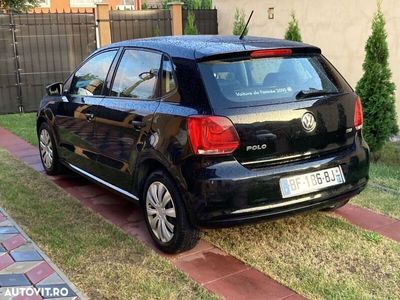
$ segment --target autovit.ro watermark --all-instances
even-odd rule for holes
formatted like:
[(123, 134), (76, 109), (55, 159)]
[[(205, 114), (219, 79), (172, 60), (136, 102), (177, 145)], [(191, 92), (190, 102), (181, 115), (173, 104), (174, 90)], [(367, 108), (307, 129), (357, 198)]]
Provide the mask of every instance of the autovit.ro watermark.
[(45, 298), (66, 297), (68, 296), (69, 292), (68, 288), (64, 287), (60, 288), (56, 287), (8, 287), (7, 289), (6, 287), (4, 292), (1, 296), (15, 297), (18, 296), (28, 297), (37, 296), (41, 296)]

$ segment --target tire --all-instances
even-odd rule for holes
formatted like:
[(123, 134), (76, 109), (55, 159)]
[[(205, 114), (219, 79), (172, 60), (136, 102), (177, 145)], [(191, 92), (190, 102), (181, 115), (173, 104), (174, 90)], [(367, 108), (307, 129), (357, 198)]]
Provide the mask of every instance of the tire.
[(168, 253), (179, 253), (193, 248), (197, 243), (201, 233), (189, 223), (183, 201), (177, 188), (171, 177), (162, 170), (158, 170), (150, 174), (146, 181), (142, 199), (142, 207), (147, 227), (152, 238), (158, 248), (162, 251)]
[(59, 174), (62, 168), (61, 163), (60, 165), (59, 158), (57, 152), (55, 140), (51, 130), (47, 123), (43, 122), (40, 126), (38, 131), (39, 147), (39, 151), (42, 163), (44, 169), (48, 175), (55, 175)]
[(321, 211), (329, 212), (330, 211), (334, 211), (346, 205), (350, 200), (351, 199), (347, 199), (343, 201), (338, 203), (333, 206), (321, 209)]

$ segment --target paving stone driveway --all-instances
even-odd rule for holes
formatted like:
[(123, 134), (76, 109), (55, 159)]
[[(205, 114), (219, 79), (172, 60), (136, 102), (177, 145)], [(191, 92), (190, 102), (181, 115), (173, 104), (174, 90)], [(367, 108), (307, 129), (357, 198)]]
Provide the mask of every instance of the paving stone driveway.
[(29, 238), (7, 214), (0, 207), (0, 300), (6, 300), (10, 299), (17, 300), (61, 299), (65, 300), (70, 299), (86, 299), (56, 266), (50, 260)]

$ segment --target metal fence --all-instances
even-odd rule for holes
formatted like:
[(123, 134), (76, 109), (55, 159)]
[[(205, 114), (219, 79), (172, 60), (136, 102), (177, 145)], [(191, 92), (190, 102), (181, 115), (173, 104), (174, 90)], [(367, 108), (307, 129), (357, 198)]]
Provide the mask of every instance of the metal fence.
[[(218, 27), (217, 10), (215, 9), (202, 9), (200, 10), (193, 10), (195, 17), (195, 21), (199, 34), (218, 34)], [(187, 21), (188, 11), (183, 9), (182, 13), (182, 17), (183, 21), (182, 23), (184, 28)]]
[(0, 14), (0, 113), (10, 113), (20, 111), (33, 111), (37, 109), (38, 104), (44, 93), (44, 88), (47, 84), (58, 81), (63, 81), (70, 72), (89, 54), (96, 49), (96, 24), (94, 11), (79, 13), (72, 13), (68, 12), (56, 13)]
[[(22, 111), (35, 111), (41, 98), (45, 92), (44, 87), (52, 82), (63, 81), (72, 70), (88, 55), (96, 49), (96, 22), (94, 10), (76, 13), (68, 12), (56, 13), (0, 14), (0, 114)], [(170, 10), (154, 9), (141, 11), (110, 11), (110, 20), (111, 36), (113, 42), (144, 37), (172, 35), (172, 21)], [(200, 34), (218, 34), (217, 10), (195, 10), (196, 24)], [(187, 18), (187, 11), (183, 11), (182, 24), (184, 28)]]
[[(170, 10), (156, 9), (149, 9), (151, 10), (133, 11), (123, 11), (115, 10), (110, 12), (111, 37), (113, 42), (139, 38), (143, 38), (155, 36), (164, 36), (172, 34), (171, 22), (172, 20)], [(200, 34), (218, 34), (217, 9), (211, 9), (209, 10), (194, 10), (197, 28)], [(187, 19), (188, 11), (183, 9), (182, 16), (182, 25), (185, 26)]]
[(172, 34), (171, 24), (172, 18), (171, 20), (170, 10), (156, 9), (152, 10), (134, 11), (123, 11), (115, 10), (110, 12), (111, 38), (113, 42), (139, 38), (143, 38), (155, 36), (163, 36)]
[(17, 76), (16, 69), (19, 68), (15, 65), (16, 61), (15, 59), (16, 55), (14, 52), (12, 31), (10, 25), (11, 23), (9, 15), (0, 15), (0, 112), (5, 113), (15, 111), (18, 106), (18, 98), (16, 85), (17, 83)]

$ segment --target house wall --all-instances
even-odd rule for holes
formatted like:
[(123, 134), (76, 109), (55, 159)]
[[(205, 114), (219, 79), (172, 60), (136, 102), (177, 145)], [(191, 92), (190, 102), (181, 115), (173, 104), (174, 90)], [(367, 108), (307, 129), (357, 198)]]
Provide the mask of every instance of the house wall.
[[(70, 0), (50, 0), (50, 7), (39, 7), (33, 10), (36, 12), (42, 12), (40, 11), (47, 12), (62, 12), (63, 10), (69, 12), (70, 10), (74, 12), (83, 11), (86, 9), (89, 10), (93, 9), (95, 7), (94, 5), (90, 7), (71, 7), (70, 2)], [(118, 5), (124, 1), (118, 0), (104, 0), (101, 2), (108, 3), (112, 9), (116, 9), (117, 5)], [(136, 3), (141, 2), (140, 0), (136, 0), (135, 3)]]
[[(295, 11), (300, 27), (303, 41), (320, 47), (325, 55), (339, 70), (354, 88), (363, 73), (362, 66), (365, 54), (364, 48), (371, 31), (371, 21), (376, 9), (376, 0), (338, 0), (334, 1), (308, 0), (237, 0), (233, 1), (225, 0), (214, 0), (214, 4), (218, 10), (219, 34), (232, 34), (234, 12), (236, 8), (243, 8), (248, 18), (252, 9), (255, 12), (249, 26), (249, 35), (283, 38), (289, 22), (291, 12)], [(397, 93), (397, 107), (398, 121), (400, 125), (400, 46), (399, 42), (400, 34), (400, 11), (399, 0), (383, 0), (382, 8), (387, 23), (388, 41), (390, 52), (390, 63), (394, 81), (398, 89)], [(268, 11), (270, 7), (274, 7), (274, 19), (268, 19)]]

